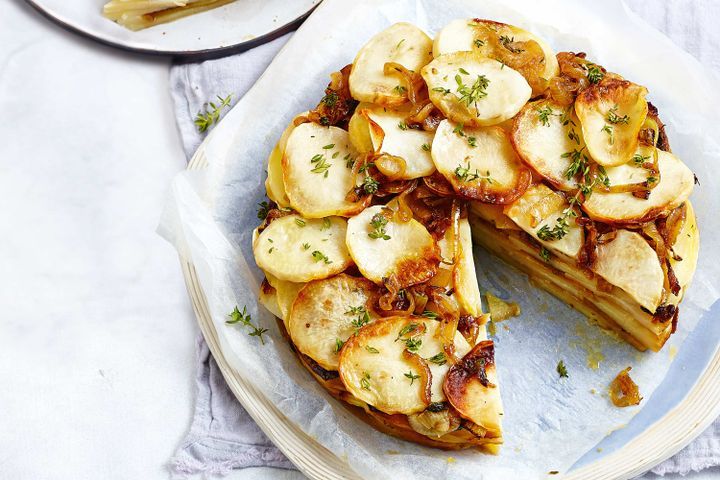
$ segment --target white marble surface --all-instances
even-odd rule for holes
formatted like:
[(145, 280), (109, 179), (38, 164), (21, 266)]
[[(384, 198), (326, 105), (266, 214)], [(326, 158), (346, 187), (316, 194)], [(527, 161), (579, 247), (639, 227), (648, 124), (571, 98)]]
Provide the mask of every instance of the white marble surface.
[[(0, 479), (166, 479), (166, 463), (188, 427), (192, 411), (195, 325), (175, 254), (154, 232), (169, 180), (185, 163), (173, 119), (167, 82), (168, 62), (120, 53), (68, 34), (36, 15), (19, 0), (0, 0), (0, 197), (2, 217), (0, 224), (0, 306)], [(235, 472), (228, 477), (233, 480), (296, 479), (300, 474), (260, 468)], [(718, 478), (713, 472), (684, 477), (699, 480)]]

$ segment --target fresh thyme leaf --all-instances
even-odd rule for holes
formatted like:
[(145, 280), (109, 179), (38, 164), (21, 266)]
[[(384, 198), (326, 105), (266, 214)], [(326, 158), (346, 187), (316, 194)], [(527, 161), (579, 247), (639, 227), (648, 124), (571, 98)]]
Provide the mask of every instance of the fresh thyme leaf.
[(404, 341), (407, 349), (412, 352), (417, 352), (421, 346), (422, 344), (422, 340), (418, 338), (409, 338), (405, 340)]
[(332, 260), (331, 262), (328, 257), (321, 252), (317, 250), (316, 250), (312, 252), (312, 256), (316, 262), (318, 261), (322, 261), (326, 264), (332, 264)]
[(332, 92), (327, 94), (321, 99), (321, 102), (325, 104), (327, 107), (331, 108), (335, 106), (339, 98), (338, 94), (336, 92)]
[(610, 185), (610, 180), (605, 169), (602, 165), (597, 165), (597, 178), (601, 183), (607, 187), (611, 186)]
[(640, 154), (634, 154), (631, 160), (633, 161), (635, 165), (641, 167), (645, 162), (651, 158), (650, 156), (643, 156)]
[(616, 103), (613, 108), (610, 109), (607, 115), (607, 121), (612, 124), (629, 124), (629, 118), (627, 114), (621, 117), (616, 113), (619, 107)]
[(490, 175), (490, 171), (485, 171), (486, 175), (482, 176), (476, 168), (474, 173), (470, 173), (470, 165), (467, 161), (466, 166), (458, 165), (454, 171), (455, 176), (462, 182), (471, 182), (477, 180), (486, 181), (491, 185), (494, 181)]
[(518, 47), (513, 46), (512, 44), (515, 43), (514, 37), (510, 37), (503, 35), (502, 34), (499, 38), (500, 42), (505, 48), (514, 53), (519, 53), (524, 51), (525, 50)]
[(308, 250), (310, 248), (310, 244), (308, 243), (303, 243), (302, 247), (304, 251), (305, 250)]
[(322, 147), (323, 150), (327, 150), (331, 149), (335, 147), (335, 144), (329, 144)]
[(379, 239), (388, 240), (392, 238), (386, 234), (386, 227), (388, 223), (388, 219), (381, 213), (377, 213), (372, 216), (370, 223), (370, 226), (373, 227), (373, 231), (367, 234), (371, 239)]
[(247, 335), (253, 336), (257, 336), (260, 340), (263, 345), (265, 344), (264, 339), (262, 335), (268, 331), (269, 330), (265, 328), (261, 328), (254, 326), (250, 326), (253, 330)]
[(407, 92), (407, 88), (401, 85), (396, 85), (392, 90), (401, 95)]
[(398, 124), (398, 128), (403, 131), (408, 130), (408, 126), (406, 122), (404, 121), (400, 121)]
[(430, 145), (426, 143), (425, 143), (420, 147), (425, 151), (430, 151)]
[(596, 84), (600, 82), (604, 78), (605, 74), (603, 72), (600, 67), (594, 64), (586, 64), (587, 72), (587, 78), (591, 84)]
[(475, 39), (473, 43), (474, 43), (475, 47), (479, 48), (483, 46), (484, 46), (485, 43), (481, 40), (479, 39)]
[(396, 50), (397, 49), (401, 46), (404, 41), (405, 43), (405, 39), (404, 38), (400, 40), (396, 46)]
[(477, 141), (476, 137), (472, 136), (468, 136), (467, 139), (468, 145), (474, 148), (477, 146), (476, 139)]
[(380, 183), (373, 178), (374, 177), (367, 176), (363, 181), (362, 187), (366, 194), (373, 194), (377, 192), (379, 188)]
[[(322, 154), (315, 154), (311, 159), (311, 164), (314, 164), (314, 168), (310, 170), (313, 173), (320, 173), (324, 174), (324, 178), (328, 176), (328, 171), (332, 164), (328, 163), (326, 157)], [(327, 146), (322, 148), (326, 149)], [(329, 147), (332, 148), (333, 145)]]
[(568, 134), (568, 138), (571, 140), (576, 141), (574, 142), (578, 145), (580, 145), (580, 138), (574, 128), (571, 128)]
[(469, 75), (469, 72), (468, 72), (463, 68), (462, 67), (457, 70), (462, 74), (467, 75)]
[(273, 246), (274, 247), (270, 247), (268, 250), (268, 254), (270, 254), (274, 251), (275, 247)]
[(571, 207), (569, 207), (563, 211), (563, 215), (557, 218), (555, 226), (551, 229), (547, 223), (536, 232), (539, 239), (545, 241), (561, 240), (568, 232), (569, 228), (568, 217), (577, 215)]
[(366, 345), (365, 348), (369, 353), (378, 354), (381, 352), (377, 349), (369, 345)]
[(550, 125), (549, 119), (551, 115), (556, 115), (550, 106), (547, 105), (542, 108), (535, 109), (538, 113), (538, 119), (543, 126), (549, 127)]
[(346, 315), (354, 315), (358, 316), (350, 323), (354, 328), (358, 329), (370, 322), (370, 318), (369, 314), (364, 306), (360, 305), (355, 307), (351, 306), (348, 311), (345, 312)]
[(439, 316), (436, 312), (428, 311), (430, 310), (424, 310), (421, 315), (424, 317), (436, 320), (440, 317)]
[(261, 220), (265, 220), (266, 219), (268, 214), (271, 209), (269, 202), (265, 201), (262, 202), (258, 204), (259, 208), (257, 212), (257, 218)]
[(614, 145), (614, 128), (610, 125), (606, 125), (600, 130), (608, 134), (609, 138), (609, 141), (610, 145)]
[(327, 218), (323, 218), (323, 220), (322, 224), (320, 228), (321, 231), (327, 229), (328, 229), (331, 227), (331, 223), (329, 219), (329, 218), (325, 217)]
[(463, 137), (465, 136), (464, 129), (464, 124), (462, 123), (458, 123), (454, 128), (452, 132), (461, 137)]
[(306, 226), (306, 222), (305, 220), (300, 218), (297, 218), (296, 217), (295, 222), (301, 228)]
[(439, 352), (439, 353), (427, 359), (429, 361), (438, 365), (443, 365), (448, 362), (445, 353), (443, 352)]
[(336, 152), (335, 151), (331, 157), (333, 159), (337, 158), (341, 152), (337, 151)]
[(335, 342), (336, 342), (334, 351), (337, 355), (344, 345), (345, 342), (338, 338), (336, 338)]
[(364, 165), (358, 170), (358, 173), (363, 173), (368, 169), (374, 166), (376, 164), (373, 162), (369, 162)]
[(546, 262), (549, 262), (551, 254), (549, 250), (544, 247), (541, 247), (539, 254), (542, 259)]
[(224, 98), (217, 95), (219, 103), (217, 104), (213, 102), (208, 102), (205, 112), (198, 112), (194, 120), (194, 123), (200, 133), (206, 132), (210, 126), (218, 122), (223, 109), (230, 106), (232, 96), (231, 94)]
[(450, 89), (445, 88), (441, 87), (434, 87), (432, 90), (434, 91), (443, 93), (445, 95), (451, 93)]
[(402, 337), (406, 335), (411, 332), (415, 331), (419, 326), (418, 324), (413, 322), (407, 325), (401, 329), (395, 341), (399, 340)]
[(363, 376), (360, 381), (361, 388), (368, 390), (370, 390), (370, 384), (369, 382), (371, 378), (370, 374), (367, 372), (363, 372)]
[[(460, 102), (465, 104), (468, 108), (473, 104), (477, 112), (477, 102), (488, 95), (487, 94), (486, 90), (489, 85), (490, 81), (485, 75), (479, 75), (471, 87), (463, 83), (462, 78), (458, 73), (455, 77), (455, 79), (457, 86), (456, 90), (459, 95), (458, 97)], [(479, 112), (476, 113), (479, 117)]]
[(557, 365), (556, 370), (559, 375), (561, 378), (570, 376), (568, 374), (568, 372), (563, 360), (560, 360)]
[(565, 177), (569, 180), (575, 177), (579, 173), (583, 173), (587, 167), (588, 163), (588, 159), (586, 155), (583, 155), (584, 147), (579, 150), (575, 150), (562, 154), (560, 158), (570, 158), (571, 162), (570, 167), (569, 165), (565, 172)]
[(415, 379), (417, 379), (421, 377), (419, 375), (415, 375), (412, 370), (409, 370), (408, 373), (405, 373), (404, 376), (410, 379), (410, 384), (412, 385)]
[(655, 183), (657, 180), (657, 178), (653, 176), (648, 176), (646, 182), (649, 184)]

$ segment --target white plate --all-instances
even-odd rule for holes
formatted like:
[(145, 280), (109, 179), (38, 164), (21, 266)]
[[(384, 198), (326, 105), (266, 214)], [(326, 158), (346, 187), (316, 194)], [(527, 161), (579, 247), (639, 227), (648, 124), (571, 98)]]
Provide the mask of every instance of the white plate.
[(101, 11), (106, 0), (26, 0), (30, 5), (50, 19), (67, 29), (111, 46), (145, 53), (180, 56), (218, 56), (249, 48), (273, 39), (293, 29), (310, 13), (321, 0), (239, 0), (218, 8), (139, 31), (134, 32), (103, 17)]

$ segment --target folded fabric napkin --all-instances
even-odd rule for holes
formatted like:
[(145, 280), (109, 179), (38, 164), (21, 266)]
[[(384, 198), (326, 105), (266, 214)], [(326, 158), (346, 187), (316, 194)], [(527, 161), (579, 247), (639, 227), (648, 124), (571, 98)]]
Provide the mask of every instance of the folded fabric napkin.
[[(201, 335), (197, 339), (198, 370), (196, 380), (197, 393), (195, 411), (190, 431), (171, 460), (170, 467), (176, 477), (199, 473), (221, 475), (235, 469), (257, 466), (295, 468), (265, 436), (229, 390)], [(206, 135), (199, 132), (194, 122), (197, 113), (204, 110), (207, 102), (232, 94), (232, 104), (240, 99), (256, 81), (279, 50), (289, 38), (290, 34), (244, 53), (220, 59), (194, 64), (181, 64), (172, 66), (170, 78), (177, 123), (188, 160)], [(677, 43), (713, 69), (720, 69), (720, 33), (713, 25), (714, 19), (720, 18), (720, 3), (713, 0), (671, 0), (664, 2), (649, 0), (625, 0), (630, 8), (654, 26), (667, 34)], [(659, 475), (670, 473), (684, 474), (720, 465), (720, 419), (677, 455), (655, 467), (652, 472)]]

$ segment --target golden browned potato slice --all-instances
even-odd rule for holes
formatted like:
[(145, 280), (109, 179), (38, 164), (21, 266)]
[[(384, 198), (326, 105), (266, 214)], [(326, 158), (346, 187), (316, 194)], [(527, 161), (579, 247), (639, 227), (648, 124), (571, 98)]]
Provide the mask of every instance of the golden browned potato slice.
[(642, 306), (653, 313), (660, 304), (663, 290), (664, 274), (656, 253), (640, 234), (626, 230), (618, 230), (614, 240), (598, 245), (597, 252), (597, 260), (592, 269), (607, 281), (623, 290), (631, 296)]
[(518, 154), (526, 164), (557, 188), (563, 190), (568, 190), (576, 188), (576, 181), (572, 176), (568, 177), (568, 169), (572, 163), (572, 155), (574, 151), (582, 152), (585, 146), (579, 121), (571, 107), (563, 107), (554, 103), (550, 100), (540, 100), (535, 102), (528, 103), (515, 118), (512, 133), (512, 140)]
[(638, 135), (647, 115), (648, 107), (646, 99), (647, 89), (627, 81), (614, 78), (605, 80), (582, 91), (575, 101), (575, 110), (581, 124), (584, 138), (589, 152), (597, 163), (606, 167), (624, 164), (630, 161), (638, 146)]
[(364, 202), (351, 202), (346, 199), (347, 194), (355, 188), (353, 171), (347, 160), (353, 159), (358, 155), (351, 143), (347, 132), (337, 127), (326, 127), (313, 123), (304, 123), (294, 128), (288, 138), (282, 162), (284, 188), (291, 206), (306, 218), (320, 218), (333, 215), (350, 216), (360, 212), (364, 206)]
[(265, 185), (268, 198), (269, 198), (281, 207), (290, 207), (290, 202), (285, 191), (283, 180), (282, 160), (287, 142), (288, 137), (295, 127), (294, 123), (298, 118), (303, 117), (309, 112), (303, 112), (295, 117), (287, 128), (283, 132), (280, 138), (273, 149), (268, 159), (267, 174)]
[(485, 58), (471, 52), (459, 52), (439, 56), (423, 68), (421, 73), (427, 84), (431, 100), (449, 119), (467, 126), (487, 126), (499, 124), (517, 114), (531, 96), (531, 88), (521, 74), (496, 60)]
[(253, 244), (253, 251), (257, 265), (264, 271), (279, 279), (294, 282), (306, 282), (311, 280), (329, 277), (345, 270), (352, 262), (345, 244), (345, 238), (347, 230), (347, 221), (339, 217), (330, 217), (323, 219), (304, 219), (298, 215), (292, 214), (274, 220), (263, 230)]
[[(504, 213), (526, 232), (542, 244), (553, 251), (562, 253), (573, 258), (577, 257), (578, 253), (584, 242), (584, 235), (583, 230), (575, 221), (575, 216), (564, 214), (570, 206), (561, 193), (555, 192), (543, 184), (532, 185), (518, 200), (505, 208)], [(540, 231), (549, 232), (556, 232), (551, 240)]]
[[(531, 33), (518, 27), (488, 20), (472, 19), (458, 19), (449, 23), (436, 35), (433, 45), (433, 57), (460, 51), (470, 51), (478, 53), (484, 57), (500, 59), (505, 58), (512, 58), (513, 53), (519, 56), (518, 61), (522, 61), (523, 54), (527, 55), (528, 48), (539, 48), (542, 55), (537, 58), (531, 58), (538, 63), (537, 68), (533, 68), (533, 78), (525, 77), (533, 87), (533, 94), (537, 95), (543, 92), (549, 80), (558, 74), (559, 66), (554, 51), (545, 41)], [(534, 41), (538, 46), (530, 44)]]
[(360, 50), (355, 58), (349, 80), (350, 91), (353, 98), (360, 101), (373, 103), (388, 106), (403, 104), (407, 98), (406, 94), (402, 87), (406, 87), (399, 76), (385, 74), (384, 68), (386, 63), (396, 63), (412, 71), (418, 71), (432, 59), (432, 40), (421, 30), (412, 24), (401, 22), (393, 25), (375, 35)]
[(404, 162), (402, 172), (393, 175), (393, 179), (414, 179), (432, 174), (436, 170), (429, 151), (433, 140), (433, 133), (418, 129), (410, 128), (406, 122), (407, 112), (393, 110), (366, 104), (359, 105), (350, 121), (349, 129), (350, 139), (357, 150), (363, 153), (372, 151), (402, 158)]
[(393, 212), (389, 209), (379, 205), (366, 209), (358, 215), (349, 219), (346, 239), (348, 251), (362, 274), (367, 278), (378, 284), (382, 284), (384, 279), (394, 275), (402, 288), (429, 280), (435, 275), (440, 261), (439, 249), (434, 239), (420, 222), (412, 219), (407, 222), (399, 222), (393, 218)]
[(487, 430), (496, 433), (501, 431), (502, 404), (497, 384), (494, 357), (494, 346), (492, 341), (486, 340), (478, 343), (471, 351), (466, 354), (460, 362), (452, 366), (447, 374), (444, 384), (444, 391), (448, 400), (460, 415)]
[(268, 283), (272, 286), (276, 293), (276, 299), (280, 315), (275, 315), (282, 319), (286, 326), (291, 307), (297, 296), (299, 291), (304, 287), (305, 283), (298, 283), (281, 280), (271, 274), (266, 272), (265, 274)]
[(694, 175), (685, 164), (672, 154), (658, 149), (658, 166), (660, 173), (659, 183), (651, 190), (648, 199), (635, 197), (630, 193), (607, 193), (596, 191), (582, 204), (582, 208), (592, 219), (608, 223), (625, 224), (644, 223), (666, 214), (686, 201), (692, 191), (694, 183)]
[(432, 157), (438, 171), (449, 181), (456, 192), (466, 197), (488, 203), (507, 204), (518, 198), (530, 184), (532, 176), (528, 169), (517, 156), (505, 131), (499, 127), (465, 128), (448, 120), (443, 120), (438, 126), (432, 146)]
[(310, 357), (326, 370), (334, 371), (338, 369), (338, 356), (340, 350), (349, 337), (365, 325), (375, 320), (376, 315), (368, 306), (368, 301), (378, 290), (375, 284), (363, 278), (354, 277), (344, 274), (310, 282), (301, 289), (292, 307), (287, 324), (287, 330), (297, 348), (304, 354)]
[[(445, 401), (442, 387), (444, 378), (451, 364), (444, 351), (439, 332), (441, 323), (427, 318), (402, 316), (380, 319), (360, 329), (356, 336), (351, 336), (341, 351), (339, 363), (340, 377), (350, 393), (363, 401), (388, 414), (400, 413), (409, 414), (421, 412), (432, 402)], [(457, 356), (462, 356), (471, 349), (466, 340), (456, 331), (454, 343)]]

